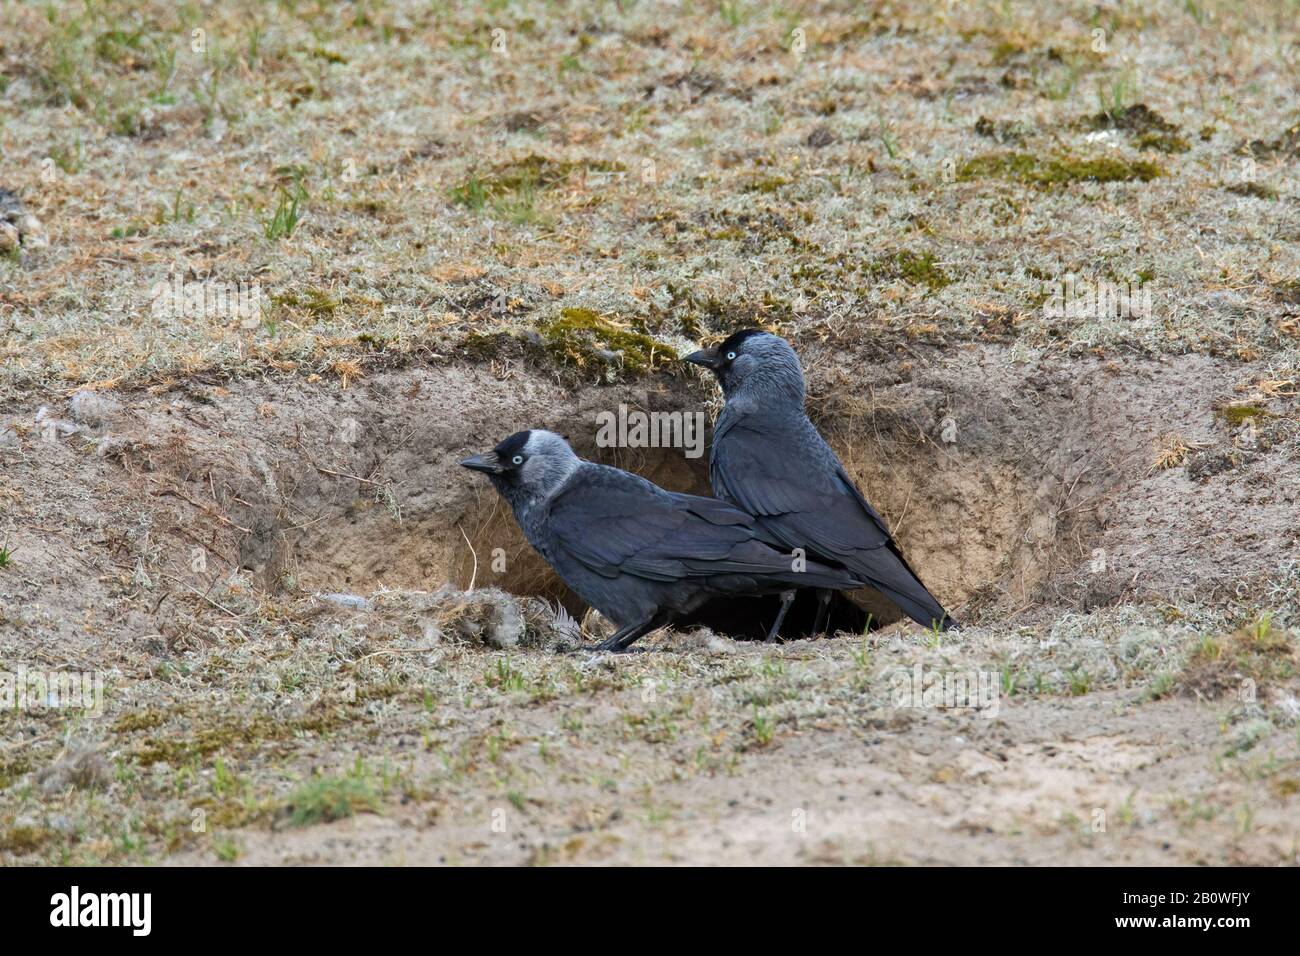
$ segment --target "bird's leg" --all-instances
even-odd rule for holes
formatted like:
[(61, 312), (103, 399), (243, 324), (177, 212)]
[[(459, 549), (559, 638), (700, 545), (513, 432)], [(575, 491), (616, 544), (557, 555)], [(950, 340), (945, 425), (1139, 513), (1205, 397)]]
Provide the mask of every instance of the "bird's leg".
[(817, 589), (818, 609), (813, 630), (814, 635), (824, 633), (825, 627), (828, 622), (829, 612), (829, 606), (833, 596), (834, 592), (828, 589)]
[(778, 636), (780, 628), (787, 613), (796, 595), (796, 590), (790, 590), (781, 593), (781, 597), (782, 603), (779, 612), (766, 638), (766, 643), (771, 643), (775, 642)]
[(667, 623), (667, 615), (658, 614), (642, 622), (631, 624), (619, 629), (609, 638), (596, 647), (596, 651), (611, 651), (617, 653), (624, 650), (641, 637)]

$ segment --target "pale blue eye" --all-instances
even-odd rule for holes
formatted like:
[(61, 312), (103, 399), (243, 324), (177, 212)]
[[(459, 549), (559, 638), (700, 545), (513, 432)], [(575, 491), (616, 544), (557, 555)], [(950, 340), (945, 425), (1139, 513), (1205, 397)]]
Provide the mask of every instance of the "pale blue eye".
[(519, 455), (515, 455), (512, 459), (512, 464), (517, 466), (522, 464), (524, 459)]
[(733, 351), (727, 353), (726, 357), (728, 361), (732, 361), (736, 359), (737, 353)]

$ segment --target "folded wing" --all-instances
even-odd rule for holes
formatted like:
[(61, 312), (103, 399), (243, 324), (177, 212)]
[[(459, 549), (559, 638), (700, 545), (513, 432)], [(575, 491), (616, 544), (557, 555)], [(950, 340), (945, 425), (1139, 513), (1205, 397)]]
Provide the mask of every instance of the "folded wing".
[(858, 491), (840, 463), (811, 426), (752, 416), (727, 420), (724, 415), (715, 434), (711, 462), (713, 491), (755, 517), (763, 529), (787, 548), (806, 548), (810, 555), (838, 564), (897, 603), (911, 617), (926, 626), (947, 620), (947, 615), (906, 561), (879, 514)]

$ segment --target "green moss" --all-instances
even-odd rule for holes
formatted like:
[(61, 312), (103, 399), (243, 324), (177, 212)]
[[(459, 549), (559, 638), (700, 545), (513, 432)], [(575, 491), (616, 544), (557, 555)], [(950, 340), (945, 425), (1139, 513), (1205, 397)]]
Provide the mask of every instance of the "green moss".
[(451, 189), (448, 194), (452, 202), (476, 210), (480, 209), (490, 201), (510, 199), (521, 194), (527, 195), (551, 188), (566, 181), (575, 174), (592, 172), (609, 173), (625, 171), (625, 165), (617, 162), (588, 160), (578, 161), (557, 161), (534, 154), (496, 167), (491, 174), (481, 177), (475, 176)]
[(321, 46), (317, 46), (312, 52), (312, 56), (316, 58), (332, 64), (344, 64), (348, 63), (347, 57)]
[(1135, 133), (1151, 133), (1174, 134), (1179, 131), (1179, 127), (1163, 118), (1160, 114), (1143, 104), (1136, 104), (1118, 111), (1106, 110), (1083, 118), (1077, 123), (1081, 128), (1090, 130), (1119, 129)]
[(1217, 414), (1230, 424), (1236, 426), (1253, 419), (1270, 417), (1270, 413), (1264, 408), (1253, 405), (1229, 405), (1217, 409)]
[(30, 762), (22, 758), (14, 757), (7, 760), (0, 760), (0, 791), (5, 790), (20, 778), (32, 770)]
[(767, 177), (760, 177), (747, 184), (744, 188), (746, 192), (755, 192), (767, 194), (775, 193), (781, 188), (789, 184), (791, 180), (780, 176), (771, 176)]
[(339, 708), (324, 713), (312, 714), (296, 719), (286, 720), (260, 714), (247, 721), (222, 720), (201, 729), (192, 737), (173, 738), (158, 736), (148, 738), (136, 754), (136, 760), (142, 767), (165, 761), (174, 768), (219, 752), (238, 753), (255, 749), (264, 743), (288, 740), (297, 735), (310, 733), (323, 734), (347, 722), (350, 716)]
[(54, 837), (54, 833), (48, 829), (28, 826), (17, 826), (0, 833), (0, 851), (5, 851), (18, 855), (27, 854), (37, 851), (47, 842)]
[(166, 722), (169, 717), (161, 711), (146, 709), (142, 711), (125, 713), (114, 722), (112, 729), (114, 733), (128, 733), (156, 728)]
[(1236, 183), (1226, 187), (1227, 191), (1242, 196), (1270, 200), (1275, 200), (1279, 198), (1279, 194), (1277, 190), (1269, 185), (1253, 181)]
[(643, 373), (677, 361), (677, 354), (673, 348), (639, 331), (625, 329), (592, 310), (580, 308), (567, 308), (562, 310), (559, 317), (544, 324), (539, 329), (548, 352), (562, 362), (578, 367), (608, 364), (608, 359), (601, 352), (620, 353), (622, 368), (634, 373)]
[(463, 348), (468, 357), (476, 361), (488, 361), (496, 357), (500, 352), (503, 346), (513, 338), (509, 332), (502, 331), (487, 333), (471, 331), (466, 336), (463, 342)]
[(1138, 180), (1145, 182), (1164, 175), (1163, 169), (1153, 162), (1105, 156), (1080, 159), (1063, 154), (1041, 159), (1027, 153), (1005, 152), (984, 154), (963, 162), (957, 169), (957, 180), (967, 181), (985, 178), (1004, 178), (1040, 186), (1061, 185), (1079, 182), (1114, 182)]
[(1153, 149), (1167, 154), (1184, 153), (1190, 150), (1190, 145), (1187, 140), (1177, 134), (1167, 133), (1149, 132), (1138, 137), (1134, 145), (1140, 149)]
[(299, 310), (316, 319), (323, 319), (332, 317), (339, 307), (339, 302), (322, 290), (313, 287), (300, 294), (293, 292), (286, 292), (272, 296), (272, 304)]
[(869, 264), (866, 272), (874, 278), (887, 279), (902, 279), (912, 285), (924, 285), (932, 291), (937, 291), (952, 283), (952, 279), (936, 264), (934, 254), (930, 252), (918, 254), (909, 250), (903, 250)]
[(1011, 40), (1002, 40), (993, 48), (991, 59), (991, 65), (1003, 65), (1026, 51), (1027, 47), (1022, 43)]

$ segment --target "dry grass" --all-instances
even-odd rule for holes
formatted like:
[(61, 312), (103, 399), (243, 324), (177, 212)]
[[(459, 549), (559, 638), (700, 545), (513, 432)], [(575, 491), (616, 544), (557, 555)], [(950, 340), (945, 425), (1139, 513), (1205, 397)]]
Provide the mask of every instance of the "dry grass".
[[(1293, 111), (1275, 96), (1295, 68), (1294, 3), (1128, 6), (1103, 12), (1073, 4), (896, 3), (866, 10), (849, 3), (434, 4), (387, 2), (335, 5), (235, 2), (209, 8), (152, 2), (66, 2), (0, 8), (0, 131), (7, 181), (45, 221), (53, 243), (0, 263), (6, 289), (0, 394), (86, 383), (161, 383), (195, 375), (335, 373), (342, 386), (372, 365), (465, 349), (481, 356), (483, 331), (536, 332), (570, 309), (587, 309), (662, 343), (689, 342), (748, 321), (774, 324), (801, 336), (821, 336), (848, 321), (878, 342), (935, 343), (991, 338), (1070, 352), (1205, 350), (1297, 362), (1294, 323), (1270, 309), (1298, 270)], [(1045, 317), (1040, 303), (1070, 273), (1093, 282), (1141, 279), (1155, 288), (1151, 317)], [(261, 291), (254, 315), (153, 315), (152, 289), (177, 277)], [(1155, 163), (1138, 139), (1151, 129), (1186, 139), (1187, 151), (1156, 155), (1164, 175), (1150, 181), (1097, 182), (1099, 165)], [(1021, 183), (988, 165), (1007, 129), (1027, 161), (1049, 156), (1060, 183)], [(1244, 175), (1269, 187), (1276, 200), (1228, 191)], [(955, 172), (974, 163), (992, 174), (969, 180)], [(1255, 165), (1242, 172), (1243, 143)]]

